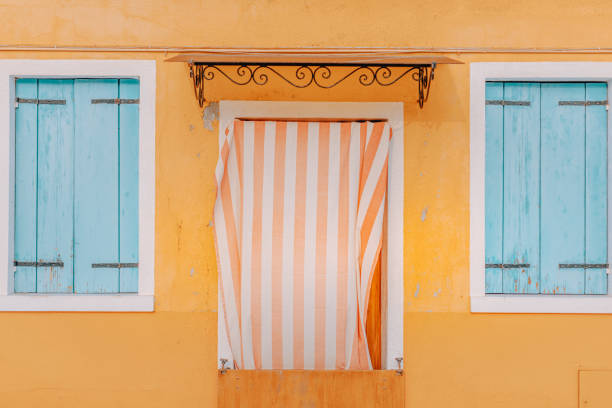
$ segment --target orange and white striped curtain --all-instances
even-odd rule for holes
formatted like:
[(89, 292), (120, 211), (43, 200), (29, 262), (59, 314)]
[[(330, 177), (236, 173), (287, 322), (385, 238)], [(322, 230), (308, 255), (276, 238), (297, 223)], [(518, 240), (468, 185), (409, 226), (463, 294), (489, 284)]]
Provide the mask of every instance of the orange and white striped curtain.
[(226, 133), (216, 170), (217, 194), (214, 210), (214, 223), (222, 302), (227, 333), (235, 364), (239, 369), (371, 369), (365, 328), (371, 279), (381, 249), (387, 178), (388, 151), (391, 132), (387, 122), (331, 122), (235, 120)]

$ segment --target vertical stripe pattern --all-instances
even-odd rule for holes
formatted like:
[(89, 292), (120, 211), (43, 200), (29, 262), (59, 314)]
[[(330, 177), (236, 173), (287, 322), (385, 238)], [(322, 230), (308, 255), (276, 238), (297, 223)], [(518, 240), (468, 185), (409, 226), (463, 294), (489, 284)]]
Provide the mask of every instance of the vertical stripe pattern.
[(365, 327), (372, 275), (381, 250), (387, 183), (388, 150), (391, 133), (387, 122), (332, 122), (248, 121), (236, 120), (226, 132), (216, 170), (217, 194), (214, 210), (215, 235), (220, 282), (220, 293), (225, 313), (225, 325), (236, 366), (242, 369), (371, 369)]

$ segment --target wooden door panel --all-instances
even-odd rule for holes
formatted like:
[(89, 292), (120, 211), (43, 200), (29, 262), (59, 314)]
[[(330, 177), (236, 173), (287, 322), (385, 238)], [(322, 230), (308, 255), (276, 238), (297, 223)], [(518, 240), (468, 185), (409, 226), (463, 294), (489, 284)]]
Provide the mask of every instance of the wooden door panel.
[(405, 390), (405, 377), (391, 370), (357, 371), (255, 370), (230, 370), (223, 374), (219, 373), (218, 388), (218, 408), (251, 407), (281, 408), (292, 407), (380, 407), (391, 408), (404, 406)]

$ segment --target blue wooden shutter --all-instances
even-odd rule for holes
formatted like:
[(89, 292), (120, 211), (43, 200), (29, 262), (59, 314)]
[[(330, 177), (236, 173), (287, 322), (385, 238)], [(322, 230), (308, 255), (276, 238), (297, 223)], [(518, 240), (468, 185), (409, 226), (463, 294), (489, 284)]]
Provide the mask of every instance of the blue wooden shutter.
[[(19, 104), (16, 110), (15, 161), (15, 291), (44, 293), (59, 292), (97, 293), (137, 292), (138, 288), (138, 116), (138, 104), (92, 103), (94, 99), (138, 98), (140, 83), (136, 80), (101, 79), (97, 80), (49, 80), (21, 79), (16, 82), (16, 96), (30, 100)], [(64, 100), (64, 104), (35, 103), (37, 99)], [(64, 265), (41, 265), (40, 262), (55, 262)], [(133, 264), (126, 268), (117, 268), (118, 263)], [(30, 266), (38, 260), (39, 266)]]
[(77, 149), (75, 187), (75, 292), (82, 293), (138, 292), (138, 270), (136, 266), (124, 268), (115, 267), (111, 264), (138, 264), (138, 108), (138, 104), (92, 103), (92, 99), (137, 99), (139, 94), (139, 82), (135, 80), (96, 79), (92, 80), (76, 80), (75, 84), (77, 128)]
[[(607, 99), (607, 85), (602, 83), (487, 83), (487, 100), (526, 102), (487, 104), (486, 117), (485, 233), (486, 237), (485, 260), (487, 264), (485, 284), (487, 293), (600, 294), (607, 294), (607, 276), (604, 268), (584, 268), (582, 264), (607, 264), (607, 114), (603, 104), (587, 104), (586, 101), (603, 101)], [(511, 267), (518, 264), (529, 264), (529, 267)], [(505, 268), (497, 268), (501, 263)]]

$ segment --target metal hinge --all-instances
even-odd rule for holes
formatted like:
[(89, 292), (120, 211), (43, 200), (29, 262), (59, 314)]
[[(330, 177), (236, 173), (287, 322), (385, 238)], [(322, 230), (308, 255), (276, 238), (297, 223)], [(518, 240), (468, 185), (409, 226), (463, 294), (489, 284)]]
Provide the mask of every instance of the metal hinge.
[(19, 267), (39, 267), (37, 266), (44, 267), (64, 267), (64, 262), (62, 261), (39, 261), (35, 262), (19, 261), (14, 261), (14, 266)]
[(559, 268), (562, 269), (580, 268), (587, 269), (605, 269), (609, 268), (609, 264), (594, 264), (580, 263), (576, 263), (574, 264), (559, 264)]
[(559, 106), (607, 106), (608, 102), (607, 100), (602, 100), (598, 101), (559, 101)]
[(66, 100), (64, 99), (47, 99), (25, 98), (19, 98), (19, 97), (15, 99), (15, 107), (17, 108), (19, 105), (19, 103), (37, 104), (60, 105), (66, 105)]
[(486, 100), (486, 105), (491, 105), (512, 106), (530, 106), (530, 101), (516, 101), (496, 100)]
[(492, 263), (494, 264), (485, 264), (485, 268), (491, 268), (508, 269), (529, 268), (531, 264), (504, 264), (500, 263), (498, 264)]
[(91, 266), (93, 268), (134, 268), (138, 267), (138, 263), (92, 263)]
[(91, 102), (93, 104), (139, 104), (139, 99), (130, 99), (116, 98), (113, 98), (109, 99), (92, 99)]
[(225, 374), (229, 368), (229, 367), (226, 366), (227, 362), (228, 364), (228, 360), (224, 358), (222, 358), (220, 359), (221, 365), (220, 373), (223, 374)]
[(398, 375), (403, 375), (403, 366), (402, 368), (403, 358), (401, 357), (396, 357), (395, 359), (397, 363), (398, 367), (396, 370), (395, 370)]

